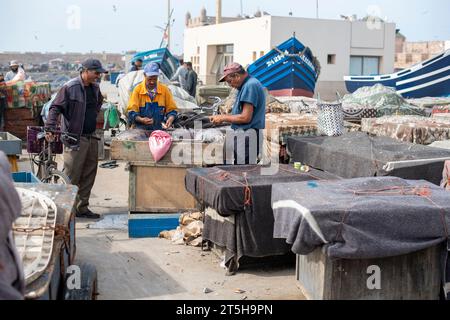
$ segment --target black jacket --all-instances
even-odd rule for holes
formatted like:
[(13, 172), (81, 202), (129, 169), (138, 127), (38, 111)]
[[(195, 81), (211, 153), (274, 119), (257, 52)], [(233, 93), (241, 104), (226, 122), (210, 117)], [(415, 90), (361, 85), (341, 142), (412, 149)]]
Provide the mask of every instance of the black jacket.
[[(56, 128), (59, 124), (61, 127), (61, 131), (66, 132), (78, 138), (76, 143), (62, 139), (65, 145), (71, 147), (78, 146), (80, 137), (83, 131), (83, 126), (85, 118), (86, 106), (86, 94), (81, 77), (80, 76), (67, 82), (59, 91), (52, 104), (49, 109), (48, 118), (46, 124), (46, 128)], [(97, 114), (100, 110), (103, 102), (103, 97), (100, 91), (98, 84), (92, 84), (94, 91), (94, 95), (97, 96)], [(61, 113), (63, 117), (59, 119)]]

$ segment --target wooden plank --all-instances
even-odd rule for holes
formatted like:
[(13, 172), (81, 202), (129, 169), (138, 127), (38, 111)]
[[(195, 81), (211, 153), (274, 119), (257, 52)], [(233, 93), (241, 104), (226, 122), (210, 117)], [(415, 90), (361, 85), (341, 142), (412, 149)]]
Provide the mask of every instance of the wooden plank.
[[(409, 254), (390, 258), (357, 260), (341, 259), (331, 260), (320, 248), (306, 256), (298, 256), (296, 277), (299, 282), (304, 295), (309, 299), (320, 300), (350, 300), (354, 299), (369, 300), (439, 300), (441, 271), (440, 256), (443, 248), (441, 244), (424, 250)], [(372, 273), (368, 273), (368, 266), (376, 266), (380, 268), (381, 289), (368, 289), (367, 282)]]
[(129, 212), (136, 211), (136, 170), (137, 166), (129, 165)]
[[(184, 163), (190, 165), (202, 166), (209, 165), (216, 165), (223, 164), (223, 143), (203, 143), (199, 141), (187, 140), (189, 141), (176, 141), (172, 143), (172, 145), (167, 153), (158, 163), (166, 165), (177, 165), (183, 162)], [(111, 160), (136, 161), (144, 161), (150, 163), (156, 163), (149, 149), (148, 141), (122, 140), (113, 139), (111, 143)]]
[(137, 166), (131, 165), (130, 176), (130, 212), (176, 212), (193, 210), (197, 210), (198, 205), (194, 197), (186, 191), (184, 181), (186, 173), (186, 168), (170, 166)]

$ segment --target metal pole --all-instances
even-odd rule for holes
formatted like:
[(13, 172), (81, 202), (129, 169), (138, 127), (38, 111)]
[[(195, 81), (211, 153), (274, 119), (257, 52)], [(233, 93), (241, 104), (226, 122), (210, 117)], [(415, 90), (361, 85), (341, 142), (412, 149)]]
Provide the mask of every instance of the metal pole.
[(167, 20), (168, 18), (167, 25), (167, 49), (171, 50), (170, 49), (171, 31), (171, 9), (170, 0), (168, 0), (168, 13)]
[(242, 18), (243, 16), (243, 2), (244, 1), (240, 0), (240, 12)]
[(316, 17), (318, 20), (319, 16), (319, 0), (316, 0)]

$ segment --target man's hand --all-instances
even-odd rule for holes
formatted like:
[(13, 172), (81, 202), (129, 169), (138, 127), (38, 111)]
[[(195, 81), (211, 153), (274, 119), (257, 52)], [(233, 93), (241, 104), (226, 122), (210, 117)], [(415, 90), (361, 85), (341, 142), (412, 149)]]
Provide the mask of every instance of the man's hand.
[(45, 134), (45, 138), (47, 142), (54, 142), (55, 138), (55, 137), (52, 132), (46, 132)]
[(146, 125), (153, 125), (154, 121), (152, 118), (144, 117), (137, 116), (135, 120), (140, 123)]
[(215, 116), (210, 116), (209, 119), (212, 124), (216, 124), (217, 125), (222, 123), (226, 121), (225, 120), (223, 116), (224, 115), (217, 115)]
[(162, 123), (163, 130), (164, 129), (166, 130), (172, 127), (175, 117), (171, 116), (170, 116), (166, 122), (167, 123)]

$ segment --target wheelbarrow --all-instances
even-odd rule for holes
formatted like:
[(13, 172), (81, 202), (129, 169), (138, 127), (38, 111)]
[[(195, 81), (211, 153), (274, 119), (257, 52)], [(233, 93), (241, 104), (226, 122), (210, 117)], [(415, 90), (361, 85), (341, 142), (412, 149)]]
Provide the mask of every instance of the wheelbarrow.
[[(26, 279), (25, 299), (36, 300), (95, 300), (98, 294), (97, 273), (96, 267), (88, 263), (76, 261), (75, 224), (75, 213), (73, 209), (78, 188), (72, 185), (57, 185), (38, 183), (14, 183), (19, 192), (37, 193), (45, 199), (51, 199), (56, 207), (56, 213), (53, 217), (50, 213), (40, 228), (28, 228), (15, 224), (13, 228), (18, 250), (23, 259)], [(39, 257), (39, 262), (33, 261), (35, 257), (32, 253), (28, 255), (23, 253), (23, 247), (36, 244), (36, 239), (40, 240), (43, 248)], [(34, 273), (28, 272), (31, 264)], [(37, 237), (42, 235), (42, 241)]]

